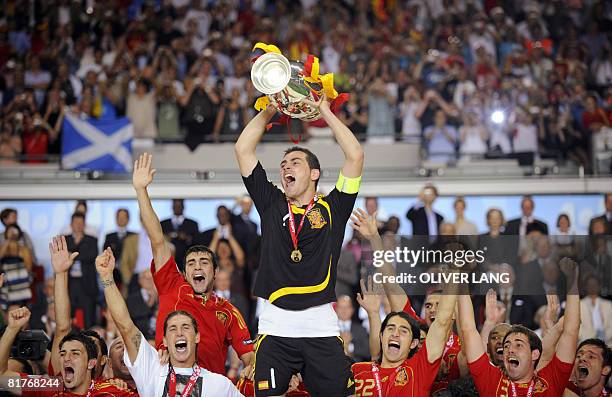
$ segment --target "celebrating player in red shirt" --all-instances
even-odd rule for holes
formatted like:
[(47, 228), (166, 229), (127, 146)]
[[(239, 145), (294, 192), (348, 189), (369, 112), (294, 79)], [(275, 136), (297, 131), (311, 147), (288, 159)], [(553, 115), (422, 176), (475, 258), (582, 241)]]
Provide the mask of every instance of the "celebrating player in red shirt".
[(612, 372), (612, 351), (603, 340), (597, 339), (587, 339), (580, 344), (577, 350), (576, 358), (574, 368), (574, 382), (569, 382), (567, 388), (565, 396), (574, 395), (581, 397), (603, 397), (608, 396), (605, 386), (607, 384)]
[(152, 181), (155, 170), (151, 169), (152, 155), (145, 153), (134, 163), (133, 185), (136, 190), (142, 221), (151, 242), (153, 254), (153, 262), (151, 269), (160, 300), (156, 328), (156, 343), (158, 347), (162, 345), (164, 320), (171, 311), (182, 310), (195, 316), (202, 339), (198, 345), (198, 363), (203, 367), (213, 372), (225, 374), (225, 362), (229, 345), (231, 345), (240, 357), (246, 367), (250, 366), (254, 355), (249, 332), (242, 316), (236, 308), (225, 299), (216, 297), (213, 293), (213, 285), (218, 266), (213, 252), (205, 246), (197, 245), (188, 249), (185, 258), (184, 274), (179, 273), (177, 265), (165, 240), (159, 220), (152, 207), (146, 188)]
[[(467, 375), (467, 368), (464, 357), (461, 353), (461, 346), (459, 337), (452, 331), (445, 345), (439, 371), (431, 391), (432, 395), (436, 393), (447, 389), (449, 383), (453, 380), (460, 378), (462, 374)], [(403, 288), (398, 283), (383, 283), (385, 292), (391, 306), (391, 311), (403, 311), (420, 323), (431, 327), (436, 317), (438, 306), (442, 296), (439, 290), (431, 292), (427, 297), (424, 305), (425, 311), (425, 318), (420, 318), (413, 309), (409, 298)], [(378, 243), (381, 238), (376, 227), (375, 218), (366, 214), (362, 209), (356, 209), (353, 214), (353, 221), (357, 220), (359, 225), (357, 228), (370, 242), (374, 251), (384, 249), (382, 242)], [(395, 271), (390, 263), (385, 262), (381, 268), (381, 273), (385, 276), (395, 276)], [(372, 350), (372, 357), (380, 356), (380, 351)]]
[(518, 325), (512, 327), (505, 337), (503, 343), (503, 362), (505, 371), (491, 364), (485, 352), (481, 338), (476, 328), (470, 295), (461, 295), (459, 299), (459, 315), (465, 351), (471, 373), (480, 396), (500, 397), (504, 396), (517, 397), (536, 396), (557, 397), (562, 395), (571, 373), (576, 352), (575, 346), (577, 342), (580, 323), (580, 306), (577, 285), (577, 276), (576, 263), (567, 257), (561, 260), (560, 267), (567, 279), (569, 288), (566, 303), (564, 326), (555, 354), (550, 363), (536, 373), (536, 368), (542, 352), (542, 344), (540, 338), (528, 328)]
[(56, 384), (50, 378), (45, 388), (35, 386), (34, 382), (27, 388), (22, 389), (15, 384), (15, 380), (27, 376), (8, 370), (8, 362), (10, 350), (21, 328), (29, 322), (31, 313), (27, 308), (23, 307), (9, 312), (9, 324), (0, 341), (0, 389), (7, 390), (14, 395), (43, 397), (50, 396), (90, 397), (97, 396), (113, 396), (120, 397), (137, 396), (137, 394), (129, 390), (121, 390), (104, 380), (93, 380), (96, 364), (97, 349), (91, 338), (79, 332), (72, 332), (65, 336), (59, 344), (61, 372), (61, 381)]

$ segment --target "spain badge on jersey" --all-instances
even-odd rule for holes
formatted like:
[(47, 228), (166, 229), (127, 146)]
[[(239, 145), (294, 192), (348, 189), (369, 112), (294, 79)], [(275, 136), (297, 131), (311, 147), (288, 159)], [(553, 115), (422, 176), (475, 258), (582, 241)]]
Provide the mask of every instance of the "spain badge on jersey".
[(221, 311), (216, 311), (216, 315), (217, 319), (223, 323), (225, 326), (228, 319), (228, 315), (225, 313)]
[(312, 229), (320, 229), (327, 224), (327, 222), (323, 216), (319, 208), (315, 208), (313, 209), (307, 213), (307, 217), (310, 223)]

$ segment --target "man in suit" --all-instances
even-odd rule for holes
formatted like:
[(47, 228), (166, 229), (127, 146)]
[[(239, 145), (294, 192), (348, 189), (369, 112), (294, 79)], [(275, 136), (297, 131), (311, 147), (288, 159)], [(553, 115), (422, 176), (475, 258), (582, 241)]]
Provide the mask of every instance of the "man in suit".
[(150, 270), (146, 270), (138, 275), (138, 282), (139, 288), (130, 292), (126, 301), (130, 315), (136, 325), (146, 338), (155, 338), (155, 328), (156, 316), (159, 299)]
[[(124, 208), (119, 208), (116, 213), (116, 219), (117, 231), (107, 234), (104, 241), (103, 249), (110, 247), (115, 258), (121, 258), (125, 238), (135, 233), (126, 229), (129, 222), (129, 211)], [(128, 280), (122, 280), (120, 276), (119, 265), (114, 271), (114, 276), (116, 283), (119, 279), (119, 285), (130, 282)]]
[(581, 301), (581, 324), (579, 336), (580, 341), (591, 338), (596, 338), (604, 340), (608, 345), (612, 345), (612, 301), (601, 298), (601, 293), (600, 282), (598, 278), (590, 275), (586, 281), (586, 290), (587, 294)]
[(77, 212), (71, 216), (71, 234), (66, 236), (67, 247), (69, 252), (77, 252), (79, 253), (69, 271), (68, 286), (72, 311), (73, 316), (77, 309), (81, 310), (83, 314), (83, 324), (84, 328), (88, 328), (94, 325), (96, 318), (96, 310), (98, 294), (98, 290), (97, 273), (95, 267), (95, 260), (98, 254), (98, 242), (96, 238), (85, 234), (85, 214)]
[(548, 234), (548, 227), (546, 223), (534, 217), (533, 212), (535, 207), (534, 202), (531, 196), (523, 196), (521, 204), (522, 217), (508, 221), (505, 231), (505, 234), (510, 235), (514, 235), (527, 236), (528, 226), (531, 225), (530, 228), (539, 230), (546, 235)]
[(177, 263), (182, 264), (187, 248), (192, 244), (193, 240), (198, 234), (199, 230), (197, 221), (187, 218), (183, 215), (184, 209), (184, 199), (173, 199), (172, 206), (173, 210), (173, 214), (172, 218), (166, 219), (161, 222), (162, 231), (174, 245), (176, 250), (176, 256), (175, 256)]
[(443, 216), (433, 210), (433, 204), (438, 195), (438, 192), (434, 185), (428, 184), (422, 190), (419, 194), (419, 202), (409, 209), (405, 217), (412, 223), (413, 235), (436, 236), (439, 234), (439, 227), (443, 220)]
[(345, 346), (345, 353), (359, 362), (370, 360), (369, 340), (367, 330), (359, 323), (352, 320), (354, 312), (354, 307), (351, 298), (347, 295), (343, 295), (338, 298), (336, 306), (336, 310), (338, 317), (340, 333)]
[(232, 214), (230, 210), (224, 205), (219, 205), (217, 208), (217, 215), (218, 225), (201, 233), (198, 239), (198, 244), (209, 246), (213, 238), (214, 233), (216, 230), (219, 232), (220, 238), (227, 238), (229, 231), (229, 227), (232, 227), (232, 232), (237, 240), (240, 241), (234, 232), (233, 225), (231, 224), (232, 220)]
[(231, 218), (232, 232), (247, 256), (247, 263), (249, 260), (249, 256), (251, 255), (257, 240), (258, 232), (258, 225), (250, 219), (250, 214), (253, 206), (253, 202), (249, 195), (245, 195), (237, 200), (237, 204), (240, 208), (240, 212), (238, 215), (232, 214)]
[(605, 234), (608, 235), (612, 234), (612, 193), (606, 193), (604, 196), (606, 212), (600, 216), (592, 218), (589, 225), (589, 234), (591, 235), (596, 234), (593, 227), (595, 222), (601, 220), (605, 226)]
[(521, 324), (533, 329), (537, 328), (534, 320), (534, 316), (539, 307), (547, 303), (543, 295), (537, 296), (526, 294), (521, 294), (526, 291), (521, 288), (518, 279), (515, 274), (514, 268), (510, 265), (503, 263), (496, 268), (499, 273), (507, 273), (509, 277), (508, 283), (500, 283), (497, 288), (497, 293), (498, 299), (506, 310), (505, 317), (502, 321), (512, 324)]

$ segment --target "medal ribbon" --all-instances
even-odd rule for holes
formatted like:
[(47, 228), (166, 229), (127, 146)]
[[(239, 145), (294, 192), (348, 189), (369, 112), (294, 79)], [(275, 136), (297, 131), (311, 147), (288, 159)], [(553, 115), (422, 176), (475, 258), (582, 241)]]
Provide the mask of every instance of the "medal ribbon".
[[(200, 374), (200, 366), (196, 365), (191, 376), (182, 393), (181, 392), (181, 397), (185, 397), (190, 395), (193, 388)], [(172, 367), (169, 376), (168, 397), (176, 397), (176, 376), (175, 372)]]
[(378, 397), (382, 397), (387, 394), (389, 389), (391, 385), (395, 380), (395, 378), (402, 367), (401, 365), (396, 368), (392, 375), (390, 375), (387, 383), (387, 387), (385, 388), (385, 392), (383, 395), (382, 385), (380, 374), (380, 370), (376, 363), (372, 363), (372, 371), (374, 378), (375, 382), (375, 386), (377, 393)]
[(92, 380), (87, 392), (86, 397), (90, 397), (92, 393), (94, 386), (95, 382)]
[(311, 210), (315, 203), (315, 198), (313, 197), (305, 210), (301, 220), (298, 228), (296, 233), (295, 219), (291, 207), (291, 203), (287, 200), (289, 215), (289, 229), (294, 248), (296, 251), (298, 248), (298, 236), (303, 227), (304, 221), (306, 218), (307, 213)]
[[(525, 397), (531, 397), (532, 395), (533, 389), (535, 382), (535, 381), (533, 378), (530, 383), (530, 385), (527, 392), (527, 396)], [(516, 389), (515, 383), (511, 381), (511, 385), (513, 397), (518, 397), (518, 395)]]

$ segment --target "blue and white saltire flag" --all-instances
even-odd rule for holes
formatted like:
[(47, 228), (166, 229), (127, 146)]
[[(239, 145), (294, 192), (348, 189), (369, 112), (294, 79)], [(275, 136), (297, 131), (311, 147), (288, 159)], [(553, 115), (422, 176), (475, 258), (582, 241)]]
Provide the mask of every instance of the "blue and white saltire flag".
[(94, 170), (114, 172), (129, 172), (132, 168), (132, 147), (133, 128), (129, 118), (101, 119), (90, 118), (84, 119), (73, 113), (67, 113), (64, 119), (62, 137), (62, 167), (66, 169), (83, 170)]

